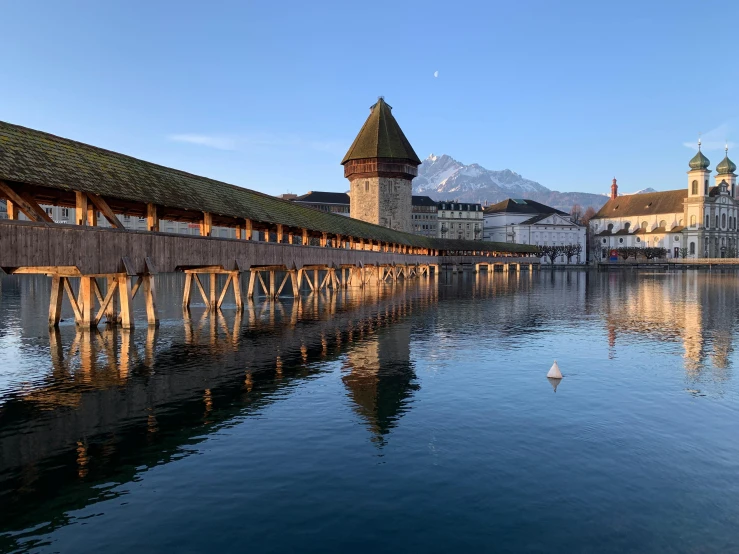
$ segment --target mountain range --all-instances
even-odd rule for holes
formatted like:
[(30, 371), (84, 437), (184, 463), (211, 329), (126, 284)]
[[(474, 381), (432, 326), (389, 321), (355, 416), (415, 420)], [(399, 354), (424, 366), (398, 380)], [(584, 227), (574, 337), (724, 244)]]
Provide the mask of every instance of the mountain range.
[[(413, 181), (413, 193), (417, 195), (426, 195), (435, 200), (456, 200), (462, 202), (468, 202), (493, 204), (509, 198), (524, 198), (531, 199), (561, 210), (568, 212), (574, 204), (579, 204), (584, 209), (590, 206), (597, 210), (608, 200), (609, 195), (578, 192), (564, 192), (554, 191), (509, 169), (496, 171), (487, 169), (477, 164), (465, 165), (446, 154), (439, 156), (432, 154), (422, 162), (418, 169), (418, 176)], [(636, 193), (654, 192), (654, 189), (648, 188)]]

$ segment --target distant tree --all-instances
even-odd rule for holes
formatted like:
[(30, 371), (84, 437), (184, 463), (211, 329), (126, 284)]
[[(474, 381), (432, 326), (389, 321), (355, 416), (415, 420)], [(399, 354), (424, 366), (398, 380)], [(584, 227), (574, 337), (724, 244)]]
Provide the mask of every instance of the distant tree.
[(667, 249), (663, 247), (644, 247), (643, 252), (644, 256), (649, 260), (655, 259), (662, 258), (666, 257)]
[(686, 259), (688, 255), (689, 251), (687, 247), (683, 247), (679, 249), (679, 254), (682, 259)]
[(627, 260), (632, 254), (632, 253), (629, 247), (619, 247), (617, 250), (618, 256), (625, 260)]
[(596, 211), (592, 206), (588, 206), (584, 212), (581, 219), (583, 225), (587, 225), (596, 213)]
[(554, 245), (545, 245), (537, 247), (540, 257), (548, 257), (552, 265), (554, 264), (555, 260), (562, 252), (563, 247)]
[(562, 253), (566, 256), (568, 265), (569, 264), (573, 256), (578, 256), (582, 251), (582, 245), (578, 243), (576, 244), (570, 244), (562, 246), (561, 249)]
[(583, 216), (583, 211), (582, 207), (578, 204), (574, 204), (570, 211), (570, 217), (573, 223), (577, 224), (581, 224)]

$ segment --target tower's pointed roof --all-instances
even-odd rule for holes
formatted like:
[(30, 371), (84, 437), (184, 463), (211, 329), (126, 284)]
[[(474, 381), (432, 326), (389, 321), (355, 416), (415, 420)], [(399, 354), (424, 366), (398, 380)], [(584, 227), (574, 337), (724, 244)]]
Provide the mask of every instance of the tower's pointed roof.
[(392, 114), (392, 107), (385, 102), (381, 96), (377, 102), (370, 108), (371, 112), (342, 161), (342, 165), (351, 160), (373, 158), (385, 158), (409, 160), (420, 166), (421, 162)]

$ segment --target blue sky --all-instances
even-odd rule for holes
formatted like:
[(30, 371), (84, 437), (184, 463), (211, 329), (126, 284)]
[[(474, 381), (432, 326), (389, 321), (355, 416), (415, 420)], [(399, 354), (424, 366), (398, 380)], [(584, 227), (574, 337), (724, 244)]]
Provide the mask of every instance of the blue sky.
[(316, 2), (5, 1), (2, 8), (4, 50), (0, 67), (0, 119), (46, 131), (268, 193), (348, 189), (339, 163), (378, 95), (384, 95), (419, 156), (446, 153), (465, 163), (477, 162), (490, 169), (509, 168), (556, 190), (607, 192), (615, 174), (623, 190), (682, 188), (692, 150), (685, 146), (704, 134), (705, 151), (714, 167), (722, 157), (723, 141), (738, 143), (733, 158), (739, 163), (739, 79), (737, 75), (739, 2), (552, 2), (444, 2), (434, 1)]

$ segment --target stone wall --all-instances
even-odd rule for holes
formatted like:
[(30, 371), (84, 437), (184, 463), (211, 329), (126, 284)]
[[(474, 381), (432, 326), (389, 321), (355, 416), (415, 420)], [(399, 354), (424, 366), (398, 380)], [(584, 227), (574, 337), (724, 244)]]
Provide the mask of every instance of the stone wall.
[(412, 214), (412, 189), (410, 180), (402, 178), (372, 177), (368, 178), (356, 178), (351, 181), (350, 193), (351, 197), (350, 212), (351, 217), (404, 232), (412, 232), (411, 218)]

